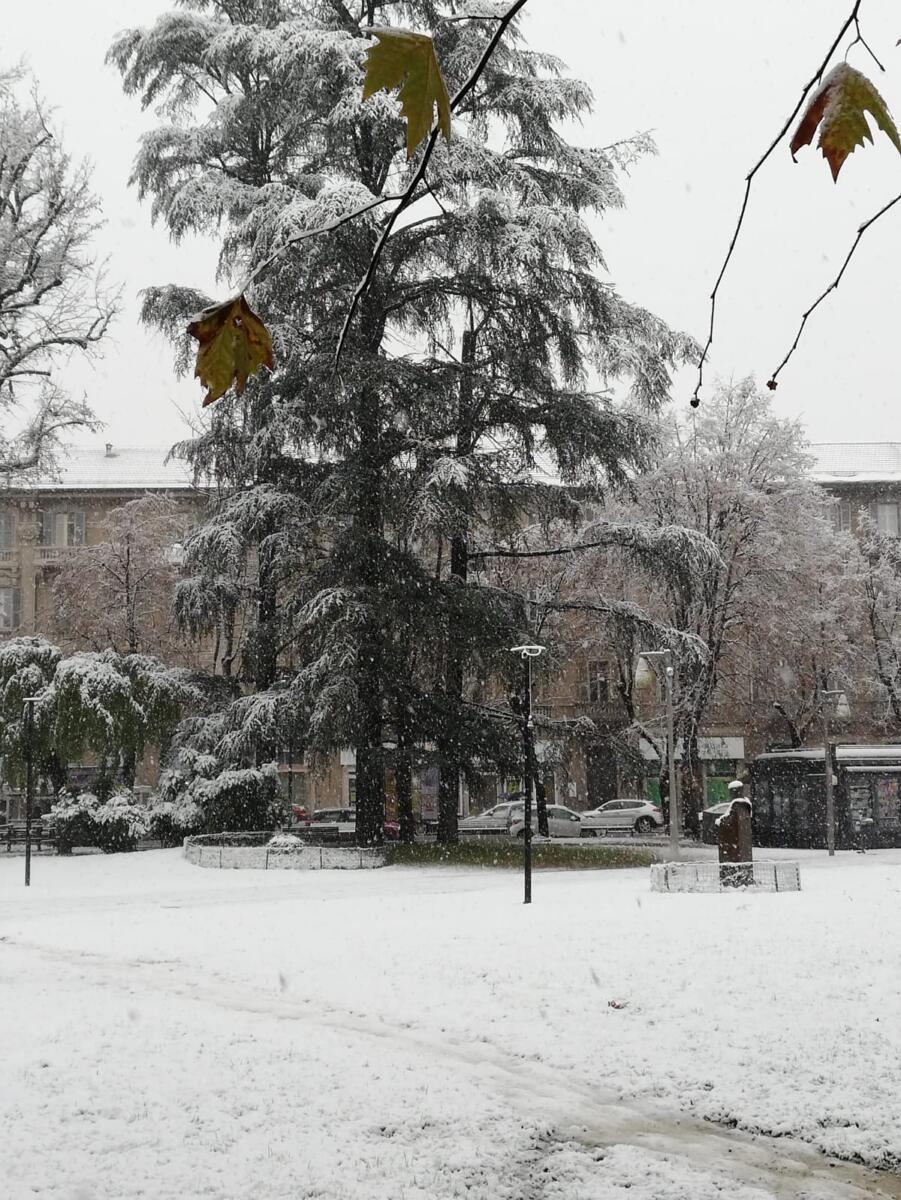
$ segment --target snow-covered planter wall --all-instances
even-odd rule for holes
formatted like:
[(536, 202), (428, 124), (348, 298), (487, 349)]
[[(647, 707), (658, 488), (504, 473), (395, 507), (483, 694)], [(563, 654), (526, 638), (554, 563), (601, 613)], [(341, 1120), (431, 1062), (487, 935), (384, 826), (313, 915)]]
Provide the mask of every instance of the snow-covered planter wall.
[(387, 861), (387, 847), (362, 848), (297, 844), (291, 845), (270, 844), (271, 833), (258, 833), (209, 834), (189, 836), (184, 839), (184, 855), (188, 862), (201, 867), (231, 869), (277, 869), (286, 870), (351, 869), (370, 869), (385, 866)]
[(651, 866), (651, 890), (659, 892), (717, 892), (745, 888), (761, 891), (800, 891), (800, 871), (798, 861), (759, 861), (748, 863), (689, 862), (675, 863), (658, 863)]

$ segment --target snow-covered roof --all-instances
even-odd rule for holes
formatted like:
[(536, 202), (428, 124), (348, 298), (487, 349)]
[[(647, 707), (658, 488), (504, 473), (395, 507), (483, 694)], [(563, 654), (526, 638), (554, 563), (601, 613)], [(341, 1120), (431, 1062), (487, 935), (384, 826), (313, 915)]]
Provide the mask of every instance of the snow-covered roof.
[(17, 485), (17, 489), (42, 492), (99, 491), (189, 490), (193, 486), (190, 468), (184, 461), (167, 458), (169, 447), (119, 447), (108, 443), (88, 446), (69, 447), (60, 455), (55, 472)]
[(851, 443), (816, 443), (809, 446), (808, 450), (814, 461), (811, 470), (811, 477), (820, 484), (901, 482), (901, 442), (855, 442)]

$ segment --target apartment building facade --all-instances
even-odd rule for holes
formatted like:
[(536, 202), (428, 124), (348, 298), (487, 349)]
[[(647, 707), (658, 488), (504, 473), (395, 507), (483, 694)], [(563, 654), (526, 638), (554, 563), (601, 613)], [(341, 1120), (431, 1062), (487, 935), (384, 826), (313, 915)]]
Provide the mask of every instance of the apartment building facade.
[(71, 448), (60, 460), (56, 473), (12, 486), (0, 487), (0, 636), (46, 633), (54, 572), (75, 548), (102, 542), (107, 535), (107, 521), (111, 510), (149, 493), (169, 497), (184, 509), (186, 522), (191, 523), (203, 502), (184, 463), (167, 459), (166, 448), (119, 448), (108, 443)]

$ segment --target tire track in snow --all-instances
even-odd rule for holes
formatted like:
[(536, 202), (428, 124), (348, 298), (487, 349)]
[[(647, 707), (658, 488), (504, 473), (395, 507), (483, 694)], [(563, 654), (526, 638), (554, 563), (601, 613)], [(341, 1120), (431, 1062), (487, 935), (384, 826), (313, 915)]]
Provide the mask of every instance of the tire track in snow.
[(573, 1141), (587, 1149), (629, 1145), (653, 1152), (683, 1156), (696, 1166), (728, 1172), (737, 1182), (770, 1190), (774, 1200), (901, 1200), (901, 1177), (827, 1157), (803, 1141), (744, 1132), (675, 1113), (654, 1101), (622, 1099), (537, 1059), (516, 1056), (491, 1043), (464, 1041), (449, 1033), (442, 1038), (406, 1023), (394, 1026), (378, 1016), (322, 1004), (321, 999), (284, 992), (270, 995), (240, 979), (209, 970), (200, 981), (186, 975), (191, 966), (180, 959), (132, 958), (62, 948), (9, 936), (0, 938), (0, 944), (57, 965), (64, 964), (93, 984), (132, 992), (138, 988), (231, 1011), (296, 1022), (362, 1039), (374, 1039), (466, 1068), (479, 1086), (486, 1086), (554, 1131), (548, 1146)]

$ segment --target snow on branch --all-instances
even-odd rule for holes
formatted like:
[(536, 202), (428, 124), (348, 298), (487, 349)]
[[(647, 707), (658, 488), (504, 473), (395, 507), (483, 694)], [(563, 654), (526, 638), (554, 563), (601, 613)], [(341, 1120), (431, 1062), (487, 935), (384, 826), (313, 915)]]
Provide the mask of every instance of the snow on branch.
[(587, 527), (582, 533), (589, 535), (567, 545), (536, 549), (504, 549), (476, 550), (469, 553), (470, 560), (498, 559), (533, 559), (555, 557), (598, 549), (620, 548), (659, 566), (662, 555), (668, 561), (679, 564), (680, 568), (700, 574), (723, 567), (723, 561), (716, 545), (699, 531), (677, 525), (655, 526), (612, 523), (601, 523)]

